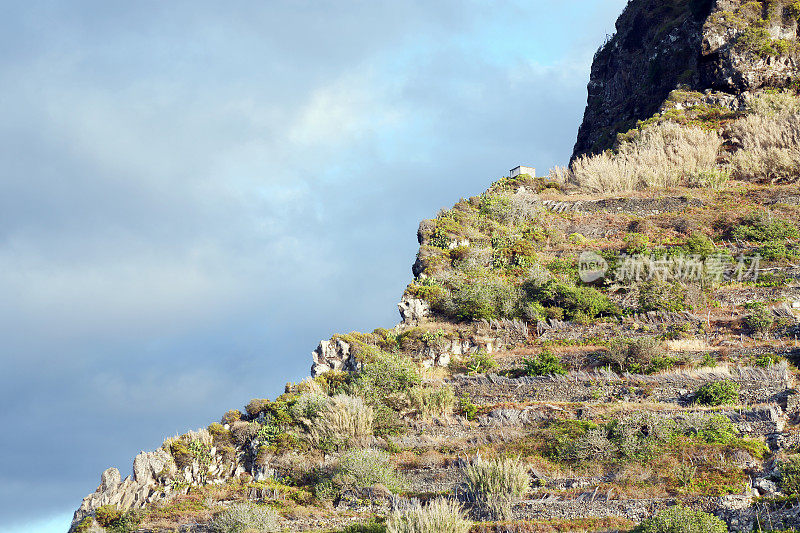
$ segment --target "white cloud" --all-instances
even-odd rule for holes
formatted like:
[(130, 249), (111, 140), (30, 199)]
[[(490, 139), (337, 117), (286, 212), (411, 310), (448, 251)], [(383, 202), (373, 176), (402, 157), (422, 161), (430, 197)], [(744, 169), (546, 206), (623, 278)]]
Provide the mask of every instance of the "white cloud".
[(346, 74), (318, 88), (312, 92), (293, 120), (289, 130), (289, 139), (293, 142), (305, 145), (313, 145), (318, 149), (320, 144), (325, 151), (337, 150), (350, 143), (357, 142), (384, 129), (390, 129), (400, 126), (403, 116), (399, 101), (392, 95), (391, 79), (381, 79), (367, 67), (356, 67)]

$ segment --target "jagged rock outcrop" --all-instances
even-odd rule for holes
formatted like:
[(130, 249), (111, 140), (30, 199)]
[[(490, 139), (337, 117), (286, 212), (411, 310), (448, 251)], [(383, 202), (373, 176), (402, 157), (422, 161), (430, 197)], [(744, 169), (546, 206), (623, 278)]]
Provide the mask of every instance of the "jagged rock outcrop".
[(135, 457), (133, 467), (133, 476), (128, 476), (123, 480), (118, 469), (110, 468), (103, 472), (101, 476), (101, 482), (96, 491), (85, 498), (80, 507), (74, 514), (73, 523), (77, 523), (100, 507), (106, 505), (112, 505), (121, 510), (126, 511), (132, 508), (139, 508), (157, 499), (163, 498), (166, 494), (157, 487), (168, 475), (173, 475), (178, 471), (170, 454), (163, 450), (158, 450), (154, 452), (143, 452)]
[(426, 301), (418, 298), (414, 298), (404, 295), (399, 304), (398, 307), (401, 317), (402, 324), (407, 325), (416, 325), (430, 316), (431, 311), (430, 306)]
[[(798, 56), (797, 51), (798, 17), (788, 1), (704, 0), (673, 1), (653, 0), (632, 0), (616, 22), (616, 34), (599, 49), (594, 58), (588, 88), (588, 102), (573, 154), (573, 159), (584, 154), (601, 152), (614, 144), (617, 134), (628, 130), (659, 111), (671, 91), (681, 88), (693, 91), (717, 91), (735, 95), (765, 87), (785, 87), (798, 77)], [(720, 102), (735, 108), (739, 101), (722, 97)]]
[(353, 371), (358, 369), (359, 364), (352, 352), (350, 344), (340, 339), (334, 339), (320, 341), (319, 345), (312, 353), (313, 364), (312, 362), (311, 376), (314, 377), (333, 370)]
[[(429, 346), (421, 346), (413, 356), (423, 368), (442, 367), (447, 367), (451, 361), (451, 357), (472, 354), (482, 350), (489, 354), (494, 352), (501, 343), (497, 330), (491, 335), (486, 336), (470, 335), (466, 337), (443, 338)], [(335, 337), (330, 340), (321, 341), (318, 346), (312, 353), (313, 362), (310, 376), (315, 377), (330, 371), (356, 371), (360, 369), (362, 364), (355, 352), (354, 346), (339, 338)], [(404, 327), (414, 327), (417, 321), (410, 324), (406, 323), (399, 325), (398, 331), (402, 331)], [(419, 300), (417, 311), (427, 309), (423, 302)]]
[[(150, 504), (163, 501), (186, 491), (187, 487), (222, 483), (246, 471), (243, 453), (239, 452), (233, 457), (226, 457), (225, 453), (209, 445), (206, 456), (193, 458), (182, 469), (178, 468), (172, 455), (163, 448), (150, 452), (142, 452), (136, 456), (133, 462), (133, 475), (122, 479), (118, 468), (110, 468), (102, 473), (100, 484), (95, 492), (86, 496), (73, 516), (73, 528), (85, 518), (93, 515), (97, 509), (103, 506), (111, 506), (123, 512), (133, 509), (140, 509)], [(253, 464), (252, 472), (254, 479), (258, 474), (258, 466)], [(202, 435), (202, 431), (194, 435)]]

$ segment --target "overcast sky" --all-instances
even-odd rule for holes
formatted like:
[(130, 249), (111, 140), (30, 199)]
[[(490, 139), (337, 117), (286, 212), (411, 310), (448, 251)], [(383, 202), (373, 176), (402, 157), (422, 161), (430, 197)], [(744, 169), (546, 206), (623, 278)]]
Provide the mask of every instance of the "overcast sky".
[(464, 197), (477, 194), (515, 165), (528, 164), (543, 170), (568, 161), (583, 109), (592, 54), (610, 31), (626, 0), (461, 0), (135, 1), (0, 1), (0, 344), (0, 533), (66, 531), (73, 511), (98, 484), (101, 471), (112, 465), (129, 475), (134, 454), (158, 447), (165, 437), (206, 425), (253, 397), (276, 397), (286, 383), (307, 377), (316, 342), (334, 333), (393, 326), (398, 320), (396, 304), (411, 276), (418, 222)]

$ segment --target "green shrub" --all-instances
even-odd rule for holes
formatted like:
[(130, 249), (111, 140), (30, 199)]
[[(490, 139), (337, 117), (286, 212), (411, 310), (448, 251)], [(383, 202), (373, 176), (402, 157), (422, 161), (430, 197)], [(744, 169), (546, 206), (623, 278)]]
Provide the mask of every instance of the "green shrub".
[(367, 399), (370, 404), (376, 405), (389, 395), (406, 393), (415, 386), (419, 385), (421, 381), (420, 372), (417, 364), (410, 358), (404, 355), (383, 353), (378, 357), (364, 363), (362, 368), (355, 377), (354, 386), (357, 393)]
[(412, 388), (409, 392), (409, 398), (412, 406), (423, 418), (438, 417), (443, 417), (452, 414), (455, 397), (452, 387), (445, 385), (436, 387), (424, 386), (419, 386)]
[(722, 190), (729, 181), (732, 173), (730, 169), (716, 169), (709, 168), (705, 169), (699, 169), (687, 176), (687, 186), (694, 187), (716, 190)]
[(253, 399), (246, 405), (245, 409), (248, 415), (251, 419), (255, 418), (267, 409), (272, 402), (268, 399)]
[(194, 456), (192, 452), (185, 441), (179, 439), (170, 443), (169, 450), (179, 470), (182, 470), (188, 466), (190, 466), (194, 460)]
[(379, 404), (374, 409), (373, 433), (377, 436), (384, 436), (398, 435), (404, 432), (408, 426), (406, 422), (401, 418), (399, 413), (394, 409), (383, 404)]
[(485, 374), (497, 368), (498, 364), (493, 355), (488, 354), (481, 350), (465, 359), (458, 362), (454, 362), (454, 367), (457, 368), (462, 367), (465, 372), (470, 375)]
[(710, 353), (706, 353), (700, 362), (699, 366), (704, 367), (713, 368), (717, 366), (717, 360), (714, 355)]
[(800, 496), (800, 455), (793, 455), (778, 463), (778, 469), (780, 473), (780, 481), (782, 492), (788, 496)]
[(502, 223), (508, 222), (512, 214), (512, 205), (510, 196), (500, 195), (494, 195), (484, 194), (481, 198), (480, 214), (487, 217)]
[[(140, 522), (138, 514), (134, 511), (124, 513), (118, 509), (115, 505), (105, 505), (98, 508), (95, 512), (95, 521), (109, 533), (128, 533), (136, 528)], [(90, 518), (81, 524), (88, 523), (87, 528), (82, 531), (91, 531), (92, 522)]]
[(768, 333), (772, 328), (775, 322), (772, 312), (762, 302), (757, 302), (751, 309), (751, 313), (744, 320), (745, 326), (752, 331), (762, 334)]
[(114, 505), (104, 505), (95, 510), (95, 519), (99, 525), (105, 528), (111, 526), (121, 518), (123, 513)]
[(591, 422), (575, 420), (564, 420), (552, 424), (544, 434), (547, 441), (546, 454), (555, 459), (570, 464), (592, 462), (604, 462), (612, 459), (618, 454), (618, 449), (608, 437), (608, 428)]
[(619, 417), (600, 425), (592, 422), (579, 420), (563, 420), (552, 423), (549, 428), (540, 432), (539, 437), (546, 443), (544, 451), (547, 456), (570, 465), (590, 463), (594, 464), (608, 462), (615, 463), (626, 460), (648, 461), (664, 452), (664, 446), (671, 443), (688, 441), (704, 444), (743, 445), (755, 455), (759, 454), (757, 446), (751, 451), (750, 443), (742, 440), (736, 427), (727, 416), (713, 413), (689, 413), (677, 419), (655, 413), (641, 412)]
[(381, 450), (373, 449), (361, 449), (348, 452), (341, 456), (333, 474), (333, 482), (342, 489), (365, 489), (378, 484), (382, 485), (392, 492), (396, 492), (404, 488), (405, 483), (396, 471), (390, 459), (389, 454)]
[(608, 350), (603, 356), (602, 362), (609, 364), (615, 371), (633, 373), (650, 374), (672, 368), (677, 364), (676, 360), (665, 355), (661, 347), (661, 342), (652, 336), (634, 339), (621, 339), (613, 341)]
[(777, 56), (786, 51), (786, 46), (782, 40), (776, 40), (772, 39), (768, 30), (762, 27), (755, 27), (751, 26), (746, 28), (738, 36), (736, 40), (736, 47), (741, 50), (753, 53), (763, 57)]
[(92, 531), (94, 527), (94, 519), (91, 517), (86, 517), (77, 524), (74, 529), (72, 533), (86, 533)]
[(329, 477), (327, 477), (318, 480), (313, 487), (313, 492), (316, 499), (322, 502), (328, 502), (332, 501), (338, 497), (339, 491), (332, 481)]
[(682, 311), (686, 309), (686, 287), (679, 283), (669, 283), (658, 280), (651, 280), (641, 284), (639, 288), (639, 294), (638, 303), (640, 312), (662, 311), (677, 312)]
[(519, 291), (509, 282), (499, 277), (489, 275), (475, 279), (456, 281), (452, 283), (450, 298), (444, 301), (434, 302), (432, 307), (446, 315), (462, 320), (477, 320), (507, 317), (513, 317), (518, 314), (519, 302)]
[(649, 247), (650, 243), (649, 237), (647, 235), (639, 233), (628, 233), (623, 239), (625, 244), (624, 251), (631, 255), (646, 255), (650, 253)]
[(681, 248), (686, 254), (693, 255), (698, 255), (704, 259), (716, 253), (716, 246), (710, 238), (704, 234), (699, 232), (694, 232), (687, 241)]
[(238, 410), (230, 410), (224, 414), (221, 420), (222, 424), (226, 424), (230, 425), (242, 418), (242, 413)]
[(679, 506), (662, 511), (641, 523), (633, 532), (640, 533), (727, 533), (728, 529), (725, 522), (713, 515), (700, 511), (696, 511)]
[(579, 263), (573, 259), (568, 260), (560, 258), (556, 258), (549, 262), (548, 262), (546, 266), (549, 271), (564, 278), (575, 281), (579, 279)]
[(290, 415), (295, 422), (308, 421), (314, 420), (325, 408), (330, 399), (327, 396), (320, 393), (306, 393), (298, 396), (290, 409)]
[(532, 358), (523, 358), (524, 371), (526, 375), (531, 376), (562, 375), (566, 374), (566, 370), (558, 357), (549, 351), (545, 351)]
[(230, 441), (230, 430), (225, 429), (221, 423), (211, 423), (207, 428), (209, 433), (215, 441), (219, 440), (224, 441)]
[(659, 450), (661, 444), (673, 437), (675, 424), (672, 420), (663, 418), (651, 413), (640, 412), (617, 420), (612, 420), (607, 426), (607, 436), (618, 448), (620, 457), (627, 460), (646, 461), (651, 459)]
[(342, 395), (337, 395), (331, 399), (324, 409), (315, 420), (310, 432), (311, 442), (316, 446), (323, 449), (337, 449), (348, 445), (357, 444), (373, 434), (373, 425), (374, 411), (361, 398)]
[(314, 380), (319, 386), (323, 393), (330, 396), (347, 393), (353, 376), (350, 372), (338, 370), (333, 370), (316, 377)]
[(131, 510), (123, 514), (119, 521), (107, 529), (107, 533), (130, 533), (138, 530), (141, 520), (141, 516), (139, 512)]
[(467, 420), (474, 420), (477, 416), (478, 411), (479, 407), (471, 401), (469, 394), (465, 394), (465, 395), (459, 398), (459, 407), (460, 413), (464, 415)]
[(356, 524), (352, 524), (346, 527), (337, 533), (387, 533), (386, 525), (376, 522), (368, 522), (370, 523)]
[(754, 363), (755, 366), (765, 368), (773, 365), (779, 363), (783, 358), (775, 354), (764, 354), (755, 358)]
[(529, 489), (530, 479), (527, 468), (520, 460), (512, 458), (483, 459), (478, 456), (464, 471), (469, 492), (475, 500), (489, 511), (497, 518), (510, 519), (512, 505), (521, 499)]
[(270, 508), (247, 503), (233, 503), (222, 512), (216, 515), (210, 523), (210, 529), (216, 533), (269, 533), (279, 531), (279, 524), (277, 514)]
[(396, 510), (391, 513), (387, 522), (387, 533), (467, 533), (471, 530), (472, 524), (466, 517), (459, 504), (451, 500), (440, 498), (429, 503), (424, 507), (417, 505), (401, 510)]
[(717, 406), (737, 403), (739, 399), (739, 385), (733, 381), (727, 380), (723, 380), (705, 384), (698, 389), (695, 396), (695, 401), (702, 405), (713, 406)]
[(589, 239), (583, 235), (579, 233), (573, 233), (568, 236), (568, 243), (579, 246), (585, 246), (589, 241)]
[(767, 260), (779, 260), (791, 258), (795, 256), (795, 254), (789, 250), (783, 242), (777, 241), (772, 241), (764, 244), (758, 250), (758, 255)]
[(721, 415), (712, 415), (707, 418), (702, 419), (696, 425), (697, 436), (707, 443), (712, 444), (728, 444), (734, 441), (739, 436), (739, 431), (733, 423), (727, 416)]
[(800, 20), (800, 0), (794, 0), (787, 5), (787, 11), (789, 15), (793, 18)]
[(784, 287), (788, 285), (792, 278), (782, 274), (767, 272), (765, 273), (760, 273), (756, 280), (751, 280), (750, 283), (757, 287), (768, 287), (772, 288), (779, 287)]
[(591, 287), (580, 287), (553, 280), (549, 280), (543, 283), (531, 279), (522, 286), (528, 300), (538, 303), (545, 307), (556, 307), (562, 309), (566, 317), (572, 320), (578, 320), (586, 318), (591, 319), (601, 316), (611, 316), (618, 315), (619, 311), (606, 295)]
[(735, 239), (742, 241), (764, 243), (774, 241), (796, 240), (800, 237), (800, 233), (795, 225), (789, 222), (772, 218), (764, 213), (753, 213), (740, 220), (730, 231), (730, 236)]
[(261, 426), (254, 440), (257, 445), (272, 444), (282, 432), (282, 429), (278, 426), (271, 423), (261, 425)]

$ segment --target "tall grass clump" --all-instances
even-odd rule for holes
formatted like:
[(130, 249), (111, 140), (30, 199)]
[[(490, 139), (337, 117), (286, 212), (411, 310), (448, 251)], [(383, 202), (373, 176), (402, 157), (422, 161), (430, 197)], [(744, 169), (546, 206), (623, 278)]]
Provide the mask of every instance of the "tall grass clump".
[(344, 395), (337, 395), (329, 401), (314, 420), (310, 433), (311, 440), (314, 445), (321, 448), (340, 448), (346, 445), (355, 444), (362, 442), (373, 434), (373, 427), (374, 411), (361, 398)]
[(428, 419), (432, 417), (444, 417), (452, 414), (455, 401), (455, 395), (452, 387), (448, 386), (431, 387), (429, 386), (419, 386), (412, 388), (409, 392), (409, 398), (412, 406), (419, 414), (423, 418)]
[(510, 519), (513, 504), (521, 500), (529, 488), (530, 478), (526, 467), (519, 459), (509, 458), (486, 459), (478, 458), (465, 468), (465, 475), (470, 495), (475, 501), (496, 518), (501, 519)]
[(743, 180), (763, 180), (775, 182), (782, 180), (795, 180), (800, 172), (800, 114), (785, 115), (777, 114), (770, 115), (753, 114), (736, 121), (728, 127), (728, 133), (736, 142), (739, 149), (730, 157), (735, 178)]
[(393, 511), (387, 522), (387, 533), (469, 533), (472, 523), (466, 519), (463, 510), (457, 502), (441, 498), (431, 502), (424, 507), (418, 504), (406, 509)]
[(719, 133), (706, 131), (697, 127), (685, 126), (672, 122), (664, 122), (633, 133), (628, 139), (622, 141), (616, 150), (592, 156), (583, 156), (574, 161), (572, 168), (573, 178), (581, 188), (594, 192), (624, 192), (650, 187), (663, 188), (674, 187), (716, 170), (716, 161), (723, 140)]
[(247, 532), (268, 533), (279, 531), (277, 514), (271, 508), (245, 503), (233, 503), (221, 513), (215, 516), (210, 525), (210, 529), (216, 533), (243, 533)]
[(736, 149), (731, 158), (731, 165), (735, 179), (777, 181), (786, 179), (794, 182), (800, 170), (800, 151), (797, 146), (800, 139), (800, 99), (789, 91), (776, 92), (768, 91), (752, 99), (748, 105), (748, 115), (735, 121), (726, 128), (725, 135), (729, 138)]

